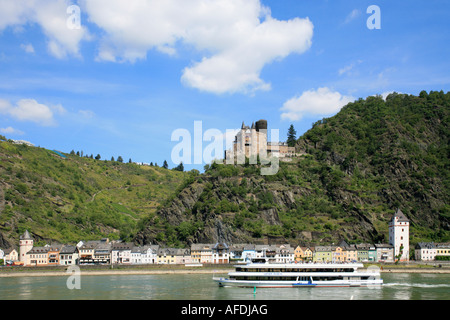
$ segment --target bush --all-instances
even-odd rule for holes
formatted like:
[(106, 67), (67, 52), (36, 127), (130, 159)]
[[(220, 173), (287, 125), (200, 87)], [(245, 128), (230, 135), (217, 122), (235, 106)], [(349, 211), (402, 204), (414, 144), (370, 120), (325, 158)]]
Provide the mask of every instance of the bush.
[(26, 184), (22, 183), (19, 183), (16, 187), (16, 189), (19, 193), (24, 194), (26, 194), (28, 192), (28, 188)]
[(438, 261), (450, 261), (450, 256), (435, 256), (435, 260)]

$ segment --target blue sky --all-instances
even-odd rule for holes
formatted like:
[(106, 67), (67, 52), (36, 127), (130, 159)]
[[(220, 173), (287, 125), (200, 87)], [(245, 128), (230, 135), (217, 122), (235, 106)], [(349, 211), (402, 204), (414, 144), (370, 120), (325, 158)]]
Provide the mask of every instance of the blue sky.
[[(280, 140), (285, 140), (289, 125), (293, 124), (299, 135), (310, 129), (312, 122), (335, 114), (349, 101), (377, 94), (386, 94), (393, 91), (417, 95), (422, 90), (450, 90), (450, 3), (446, 1), (408, 1), (242, 0), (144, 1), (96, 0), (30, 0), (18, 1), (0, 0), (0, 134), (12, 139), (27, 140), (38, 146), (68, 152), (75, 150), (109, 159), (120, 155), (127, 161), (163, 163), (166, 159), (172, 168), (171, 151), (178, 142), (170, 140), (174, 130), (182, 128), (194, 133), (194, 121), (202, 121), (203, 131), (214, 128), (224, 132), (261, 119), (268, 119), (269, 129), (279, 129)], [(371, 4), (380, 8), (380, 29), (368, 29), (367, 22), (374, 12), (366, 12)], [(66, 11), (71, 4), (80, 7), (80, 28), (74, 28), (77, 20), (69, 20), (74, 11)], [(203, 168), (203, 164), (185, 164), (186, 169)]]

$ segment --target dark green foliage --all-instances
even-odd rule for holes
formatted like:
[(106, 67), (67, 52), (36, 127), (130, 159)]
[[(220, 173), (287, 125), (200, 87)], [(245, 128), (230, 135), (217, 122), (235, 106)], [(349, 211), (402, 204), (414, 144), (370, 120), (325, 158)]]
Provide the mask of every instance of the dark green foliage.
[(296, 143), (297, 139), (296, 138), (296, 130), (295, 130), (293, 125), (291, 124), (288, 130), (288, 132), (287, 143), (289, 147), (294, 147)]

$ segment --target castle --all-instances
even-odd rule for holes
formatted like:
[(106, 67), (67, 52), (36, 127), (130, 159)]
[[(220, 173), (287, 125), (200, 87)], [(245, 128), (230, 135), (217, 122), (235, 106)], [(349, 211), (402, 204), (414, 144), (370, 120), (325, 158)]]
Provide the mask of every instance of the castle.
[(241, 128), (236, 135), (231, 150), (225, 151), (225, 159), (229, 159), (235, 157), (239, 158), (240, 157), (251, 158), (260, 155), (267, 155), (269, 157), (274, 156), (280, 158), (281, 161), (290, 161), (290, 157), (295, 156), (295, 147), (289, 147), (286, 142), (268, 142), (267, 135), (267, 120), (260, 120), (247, 127), (243, 121)]

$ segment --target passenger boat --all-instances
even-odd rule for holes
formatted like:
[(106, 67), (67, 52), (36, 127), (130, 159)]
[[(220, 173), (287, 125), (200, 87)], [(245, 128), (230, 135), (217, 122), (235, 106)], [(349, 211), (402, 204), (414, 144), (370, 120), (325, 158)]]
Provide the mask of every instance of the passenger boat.
[(370, 268), (366, 271), (358, 271), (358, 268), (363, 268), (363, 264), (359, 263), (312, 263), (296, 264), (260, 263), (251, 263), (244, 265), (235, 265), (235, 271), (228, 273), (228, 278), (218, 277), (213, 277), (213, 280), (221, 286), (256, 287), (339, 287), (354, 287), (377, 286), (382, 285), (383, 281), (378, 270)]

